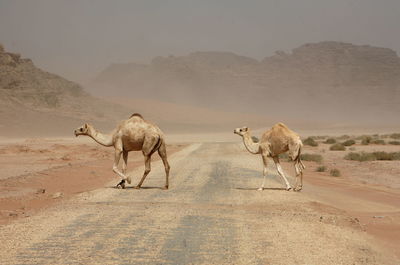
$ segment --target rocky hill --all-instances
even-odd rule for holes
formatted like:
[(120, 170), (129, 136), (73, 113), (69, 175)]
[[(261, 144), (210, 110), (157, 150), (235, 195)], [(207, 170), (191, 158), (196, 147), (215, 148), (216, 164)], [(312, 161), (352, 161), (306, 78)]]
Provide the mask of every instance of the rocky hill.
[(102, 72), (93, 83), (96, 91), (105, 94), (120, 94), (197, 105), (251, 113), (263, 113), (281, 117), (288, 117), (294, 114), (312, 119), (329, 119), (337, 121), (356, 119), (366, 122), (390, 121), (398, 116), (400, 109), (400, 60), (395, 51), (385, 48), (336, 42), (320, 42), (301, 46), (288, 53), (281, 51), (260, 61), (226, 52), (198, 52), (183, 56), (156, 57), (149, 65), (127, 64), (113, 64)]
[(95, 98), (88, 93), (79, 85), (54, 74), (43, 71), (35, 66), (30, 59), (24, 59), (18, 54), (6, 52), (0, 44), (0, 135), (13, 136), (32, 135), (47, 135), (58, 134), (69, 135), (74, 127), (85, 121), (97, 122), (103, 127), (110, 127), (115, 124), (115, 120), (120, 120), (127, 116), (130, 111), (123, 107)]

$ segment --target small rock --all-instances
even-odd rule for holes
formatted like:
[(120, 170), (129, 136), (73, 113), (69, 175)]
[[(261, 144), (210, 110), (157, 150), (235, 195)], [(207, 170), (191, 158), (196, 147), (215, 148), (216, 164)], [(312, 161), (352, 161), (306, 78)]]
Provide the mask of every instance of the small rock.
[(37, 189), (36, 194), (43, 194), (47, 191), (43, 188), (39, 188), (41, 189)]
[(52, 197), (54, 199), (63, 197), (63, 193), (61, 192), (57, 192), (53, 194)]
[(373, 216), (373, 218), (384, 218), (386, 216)]

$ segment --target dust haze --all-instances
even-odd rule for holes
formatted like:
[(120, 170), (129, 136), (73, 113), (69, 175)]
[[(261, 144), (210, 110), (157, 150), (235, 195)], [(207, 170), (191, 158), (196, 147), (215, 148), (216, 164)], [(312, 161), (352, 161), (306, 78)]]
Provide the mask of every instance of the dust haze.
[[(0, 235), (2, 264), (368, 264), (400, 264), (400, 126), (399, 122), (400, 106), (400, 0), (296, 0), (216, 0), (170, 0), (166, 1), (102, 0), (71, 1), (65, 0), (0, 0)], [(145, 136), (113, 130), (120, 121), (130, 118), (133, 113), (140, 113), (144, 118), (160, 127), (166, 138), (144, 128)], [(297, 186), (299, 163), (294, 165), (287, 153), (278, 153), (289, 149), (294, 140), (297, 144), (295, 161), (304, 161), (304, 185), (301, 191), (289, 191), (285, 175), (292, 186)], [(302, 147), (296, 134), (286, 138), (279, 129), (270, 140), (263, 133), (279, 121), (301, 136)], [(164, 142), (166, 146), (171, 172), (168, 190), (163, 189), (166, 174)], [(131, 179), (124, 190), (115, 187), (126, 175)], [(241, 137), (233, 133), (233, 128), (248, 126)]]
[[(278, 121), (286, 122), (300, 129), (337, 129), (343, 131), (358, 128), (385, 131), (396, 130), (400, 98), (400, 60), (396, 53), (400, 48), (400, 39), (397, 33), (399, 2), (345, 1), (325, 2), (306, 0), (294, 1), (174, 1), (162, 2), (134, 1), (92, 1), (78, 2), (41, 0), (37, 1), (0, 1), (0, 21), (1, 43), (4, 47), (4, 53), (16, 53), (32, 60), (35, 70), (29, 69), (16, 60), (17, 70), (9, 67), (3, 58), (3, 106), (4, 128), (30, 128), (23, 119), (24, 114), (10, 120), (8, 112), (19, 102), (31, 117), (47, 117), (46, 112), (72, 120), (56, 130), (41, 130), (34, 124), (33, 134), (50, 133), (60, 134), (77, 120), (109, 122), (108, 129), (128, 112), (143, 112), (147, 117), (163, 124), (170, 131), (231, 131), (232, 126), (245, 124), (259, 128), (269, 126)], [(68, 89), (59, 89), (66, 80), (76, 82), (89, 101), (100, 96), (108, 108), (97, 103), (89, 108), (80, 95), (74, 95), (80, 99), (68, 98)], [(58, 85), (49, 85), (45, 78), (31, 75), (37, 69), (56, 74), (60, 79)], [(58, 118), (50, 118), (57, 123)]]

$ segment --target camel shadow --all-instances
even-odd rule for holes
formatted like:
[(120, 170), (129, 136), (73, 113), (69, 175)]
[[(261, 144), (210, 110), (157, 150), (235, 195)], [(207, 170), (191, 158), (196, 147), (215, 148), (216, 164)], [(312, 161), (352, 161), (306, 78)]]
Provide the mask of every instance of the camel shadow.
[[(258, 188), (253, 188), (239, 187), (234, 188), (237, 190), (253, 190), (258, 191)], [(286, 188), (270, 187), (272, 188), (265, 188), (262, 190), (281, 190), (286, 191)]]
[[(143, 186), (139, 189), (146, 189), (144, 190), (150, 189), (148, 190), (152, 189), (156, 189), (163, 190), (163, 187), (148, 186)], [(136, 189), (133, 187), (126, 187), (126, 189)]]
[[(139, 189), (137, 189), (133, 186), (127, 186), (126, 185), (125, 190), (148, 190), (155, 189), (164, 190), (164, 188), (163, 187), (147, 186), (143, 186)], [(117, 189), (121, 189), (116, 186), (108, 186), (105, 188)]]

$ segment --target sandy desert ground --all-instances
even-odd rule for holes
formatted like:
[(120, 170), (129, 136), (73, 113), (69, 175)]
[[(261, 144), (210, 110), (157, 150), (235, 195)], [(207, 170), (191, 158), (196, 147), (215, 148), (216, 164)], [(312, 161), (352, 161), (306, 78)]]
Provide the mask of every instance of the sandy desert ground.
[[(171, 187), (167, 192), (160, 189), (164, 182), (163, 164), (155, 158), (152, 169), (141, 191), (130, 188), (121, 191), (112, 187), (119, 181), (111, 171), (112, 149), (99, 146), (88, 139), (25, 139), (0, 142), (0, 158), (2, 170), (0, 177), (0, 237), (2, 244), (0, 255), (3, 264), (234, 264), (400, 264), (400, 179), (400, 163), (396, 161), (351, 161), (342, 159), (348, 151), (329, 151), (329, 144), (320, 143), (318, 147), (305, 146), (303, 153), (323, 155), (322, 163), (306, 161), (305, 184), (302, 192), (286, 192), (271, 163), (266, 190), (256, 191), (261, 182), (261, 158), (247, 152), (239, 138), (232, 142), (191, 142), (179, 143), (180, 136), (171, 136), (169, 148), (171, 167)], [(129, 170), (134, 182), (138, 181), (143, 169), (141, 153), (130, 155)], [(352, 146), (352, 151), (399, 151), (400, 147), (392, 145), (356, 145)], [(293, 184), (292, 162), (283, 162), (284, 168)], [(333, 168), (340, 169), (341, 177), (332, 177), (329, 172)], [(316, 168), (322, 165), (327, 166), (327, 172), (316, 172)], [(197, 138), (206, 139), (209, 135)]]

